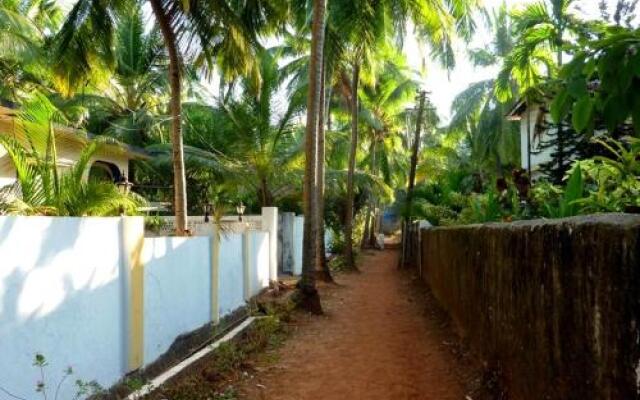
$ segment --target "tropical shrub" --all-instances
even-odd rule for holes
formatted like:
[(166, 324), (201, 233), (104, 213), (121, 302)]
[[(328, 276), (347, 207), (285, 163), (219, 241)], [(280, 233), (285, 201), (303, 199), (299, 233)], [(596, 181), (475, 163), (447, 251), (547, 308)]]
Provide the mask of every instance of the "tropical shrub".
[(17, 180), (15, 184), (0, 189), (0, 213), (26, 215), (95, 216), (134, 214), (144, 200), (135, 194), (122, 194), (112, 182), (87, 179), (90, 164), (96, 153), (108, 143), (117, 144), (113, 139), (102, 138), (93, 140), (84, 147), (75, 164), (69, 168), (59, 168), (54, 124), (67, 122), (61, 112), (43, 95), (35, 94), (25, 105), (16, 118), (16, 129), (23, 131), (27, 143), (22, 143), (10, 136), (0, 136), (0, 145), (4, 147), (16, 170)]
[(640, 206), (640, 140), (635, 138), (627, 138), (627, 143), (613, 140), (597, 140), (610, 152), (611, 157), (600, 156), (592, 159), (577, 162), (583, 171), (587, 192), (586, 197), (578, 202), (583, 213), (602, 212), (622, 212), (627, 211), (636, 212)]
[(78, 161), (70, 169), (61, 171), (57, 168), (55, 149), (50, 148), (44, 156), (35, 149), (27, 150), (14, 140), (0, 137), (0, 144), (5, 148), (17, 171), (17, 179), (16, 184), (0, 189), (0, 213), (23, 215), (89, 216), (104, 216), (124, 214), (135, 214), (138, 207), (144, 203), (143, 199), (133, 194), (122, 194), (112, 182), (84, 179), (90, 162), (100, 145), (96, 142), (90, 143), (82, 152)]
[(583, 50), (576, 54), (572, 61), (564, 67), (561, 73), (562, 86), (550, 108), (556, 122), (571, 113), (573, 125), (577, 131), (593, 131), (597, 125), (597, 121), (601, 119), (609, 132), (621, 129), (629, 130), (627, 124), (630, 120), (637, 135), (640, 131), (640, 77), (638, 73), (640, 65), (640, 31), (619, 27), (609, 27), (600, 32), (599, 39), (585, 43)]

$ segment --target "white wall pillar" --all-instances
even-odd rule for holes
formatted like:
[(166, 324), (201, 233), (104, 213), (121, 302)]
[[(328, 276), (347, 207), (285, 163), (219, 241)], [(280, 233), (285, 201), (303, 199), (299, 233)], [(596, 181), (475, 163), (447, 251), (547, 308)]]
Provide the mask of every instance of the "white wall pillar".
[(144, 221), (142, 217), (121, 217), (120, 227), (121, 247), (121, 273), (123, 285), (123, 290), (125, 294), (124, 309), (126, 331), (124, 344), (126, 357), (125, 371), (133, 371), (143, 366), (144, 333), (144, 266), (142, 262), (142, 255), (144, 243)]
[(211, 223), (210, 238), (211, 243), (210, 247), (211, 265), (211, 321), (216, 325), (220, 319), (219, 292), (219, 281), (220, 275), (219, 271), (220, 237), (220, 231), (215, 223)]
[(252, 272), (253, 264), (252, 266), (251, 241), (251, 237), (249, 229), (245, 229), (243, 233), (242, 240), (243, 273), (243, 292), (245, 301), (249, 301), (251, 297), (252, 277)]
[(270, 282), (277, 282), (278, 278), (277, 247), (278, 248), (278, 207), (262, 207), (262, 230), (269, 233), (269, 278)]
[(431, 223), (425, 220), (420, 220), (418, 226), (418, 233), (417, 244), (418, 248), (417, 259), (419, 275), (421, 277), (423, 276), (422, 257), (422, 230), (427, 229), (432, 227)]
[(280, 244), (282, 249), (282, 271), (286, 273), (294, 273), (294, 244), (295, 236), (294, 238), (295, 213), (289, 212), (285, 212), (280, 219), (282, 226), (280, 230), (282, 232), (282, 236)]
[(293, 266), (293, 276), (300, 276), (302, 273), (302, 256), (303, 238), (304, 220), (304, 216), (297, 216), (294, 218), (293, 231), (293, 244), (294, 248), (293, 253), (293, 257), (294, 261)]

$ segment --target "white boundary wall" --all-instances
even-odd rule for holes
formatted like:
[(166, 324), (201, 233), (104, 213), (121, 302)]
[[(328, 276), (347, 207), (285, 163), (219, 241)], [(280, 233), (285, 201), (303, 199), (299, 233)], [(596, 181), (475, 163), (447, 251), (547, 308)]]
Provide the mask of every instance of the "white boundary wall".
[(192, 331), (210, 322), (211, 312), (210, 296), (211, 288), (210, 249), (208, 237), (189, 238), (172, 237), (146, 238), (143, 252), (144, 274), (144, 360), (145, 366), (165, 353), (178, 335)]
[[(41, 379), (39, 371), (32, 365), (36, 353), (42, 353), (47, 358), (46, 384), (55, 388), (67, 366), (73, 366), (74, 377), (86, 380), (95, 380), (104, 385), (108, 385), (118, 380), (126, 369), (125, 344), (125, 304), (122, 284), (120, 228), (121, 218), (59, 218), (37, 217), (0, 217), (0, 386), (18, 396), (29, 399), (36, 398), (35, 385)], [(73, 379), (69, 379), (59, 395), (60, 399), (73, 398)]]
[(219, 311), (219, 315), (222, 317), (232, 312), (244, 304), (244, 296), (242, 242), (242, 234), (222, 234), (220, 239), (219, 272), (219, 293), (218, 297)]
[[(26, 400), (36, 397), (35, 386), (40, 379), (39, 370), (32, 365), (38, 352), (47, 358), (46, 377), (50, 399), (66, 367), (72, 366), (75, 374), (65, 382), (58, 397), (62, 399), (74, 398), (74, 379), (93, 380), (108, 388), (130, 371), (153, 362), (168, 349), (177, 336), (190, 332), (232, 312), (270, 284), (270, 238), (268, 233), (253, 231), (241, 234), (184, 238), (176, 237), (144, 238), (142, 217), (88, 218), (37, 217), (0, 217), (0, 387)], [(214, 252), (217, 239), (219, 250)]]

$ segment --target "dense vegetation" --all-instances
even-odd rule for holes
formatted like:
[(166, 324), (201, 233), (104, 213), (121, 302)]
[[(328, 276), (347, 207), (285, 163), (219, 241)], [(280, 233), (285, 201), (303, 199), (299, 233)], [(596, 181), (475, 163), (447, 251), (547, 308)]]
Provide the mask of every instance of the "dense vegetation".
[[(138, 162), (134, 169), (134, 190), (147, 200), (172, 202), (179, 235), (185, 233), (186, 214), (201, 214), (206, 205), (221, 213), (242, 201), (251, 213), (266, 205), (306, 214), (303, 286), (313, 287), (313, 274), (321, 272), (330, 280), (321, 239), (326, 224), (336, 231), (336, 247), (345, 253), (344, 264), (354, 269), (354, 252), (361, 244), (372, 245), (382, 212), (394, 210), (406, 219), (424, 218), (436, 225), (564, 216), (604, 211), (632, 211), (640, 207), (639, 159), (640, 99), (640, 31), (634, 27), (636, 1), (602, 2), (602, 19), (596, 22), (580, 19), (576, 0), (539, 0), (510, 8), (480, 9), (477, 0), (290, 1), (274, 0), (255, 2), (186, 0), (78, 0), (65, 12), (58, 1), (46, 0), (2, 0), (0, 7), (0, 98), (17, 106), (46, 103), (51, 116), (41, 126), (60, 123), (145, 149), (153, 156), (149, 162)], [(49, 150), (44, 158), (35, 151), (21, 151), (5, 141), (16, 164), (24, 163), (21, 202), (4, 207), (5, 212), (102, 215), (134, 210), (141, 198), (121, 195), (102, 186), (56, 176)], [(412, 70), (401, 47), (406, 35), (413, 35), (445, 69), (455, 67), (454, 42), (468, 42), (483, 24), (492, 35), (486, 47), (468, 49), (468, 57), (477, 67), (496, 66), (501, 70), (491, 79), (475, 83), (455, 97), (450, 121), (445, 127), (427, 99), (416, 101), (416, 93), (423, 89), (421, 71)], [(521, 153), (530, 157), (530, 147), (521, 152), (520, 124), (505, 118), (512, 110), (536, 106), (548, 111), (549, 118), (537, 120), (528, 140), (548, 132), (541, 146), (549, 150), (552, 159), (535, 171), (521, 170)]]
[[(599, 212), (634, 212), (638, 209), (640, 188), (638, 162), (639, 146), (637, 86), (640, 75), (638, 48), (639, 31), (634, 27), (636, 1), (617, 1), (611, 14), (606, 1), (600, 4), (602, 18), (598, 21), (584, 21), (577, 16), (579, 1), (553, 0), (542, 2), (535, 2), (511, 9), (504, 6), (485, 15), (485, 21), (494, 33), (492, 44), (488, 48), (468, 50), (475, 65), (500, 65), (500, 71), (495, 79), (474, 83), (454, 100), (451, 125), (438, 131), (436, 143), (427, 143), (423, 151), (422, 170), (425, 178), (418, 187), (419, 200), (411, 211), (412, 215), (430, 220), (433, 224), (451, 224), (514, 220), (541, 217), (553, 218)], [(521, 169), (521, 154), (532, 153), (525, 147), (521, 153), (520, 124), (508, 121), (506, 115), (521, 104), (542, 107), (549, 117), (531, 121), (530, 140), (543, 135), (541, 147), (550, 153), (550, 160), (529, 171)]]

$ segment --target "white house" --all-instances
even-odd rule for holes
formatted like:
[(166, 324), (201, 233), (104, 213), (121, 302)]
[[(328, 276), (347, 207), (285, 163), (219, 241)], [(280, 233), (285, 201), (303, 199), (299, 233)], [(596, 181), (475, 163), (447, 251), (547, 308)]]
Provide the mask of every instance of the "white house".
[[(91, 162), (87, 177), (93, 177), (117, 182), (124, 177), (129, 177), (130, 162), (135, 159), (144, 159), (148, 157), (143, 150), (122, 144), (108, 144), (100, 148)], [(92, 136), (76, 129), (56, 125), (55, 130), (56, 138), (57, 162), (60, 169), (68, 168), (77, 161), (84, 147), (92, 140)], [(27, 147), (29, 135), (16, 118), (17, 109), (0, 106), (0, 135), (12, 137)], [(16, 181), (16, 170), (5, 149), (0, 145), (0, 187), (12, 184)], [(37, 139), (30, 137), (32, 141)], [(38, 146), (39, 142), (34, 144)]]
[(549, 112), (543, 105), (537, 104), (533, 104), (529, 107), (525, 100), (519, 100), (507, 115), (507, 119), (514, 121), (520, 121), (521, 168), (529, 171), (529, 161), (530, 159), (532, 175), (536, 176), (536, 171), (539, 165), (549, 162), (552, 159), (553, 147), (543, 148), (541, 145), (550, 139), (557, 129), (552, 120)]
[[(534, 179), (540, 175), (539, 166), (552, 160), (552, 155), (556, 149), (552, 146), (543, 146), (550, 142), (556, 135), (559, 126), (553, 120), (547, 105), (538, 103), (533, 103), (529, 105), (523, 100), (519, 100), (507, 115), (507, 119), (514, 121), (520, 121), (521, 165), (522, 169), (529, 170), (529, 158), (531, 161), (531, 174)], [(592, 133), (593, 137), (600, 137), (607, 133), (606, 128), (597, 129)], [(569, 160), (576, 157), (568, 154)]]

